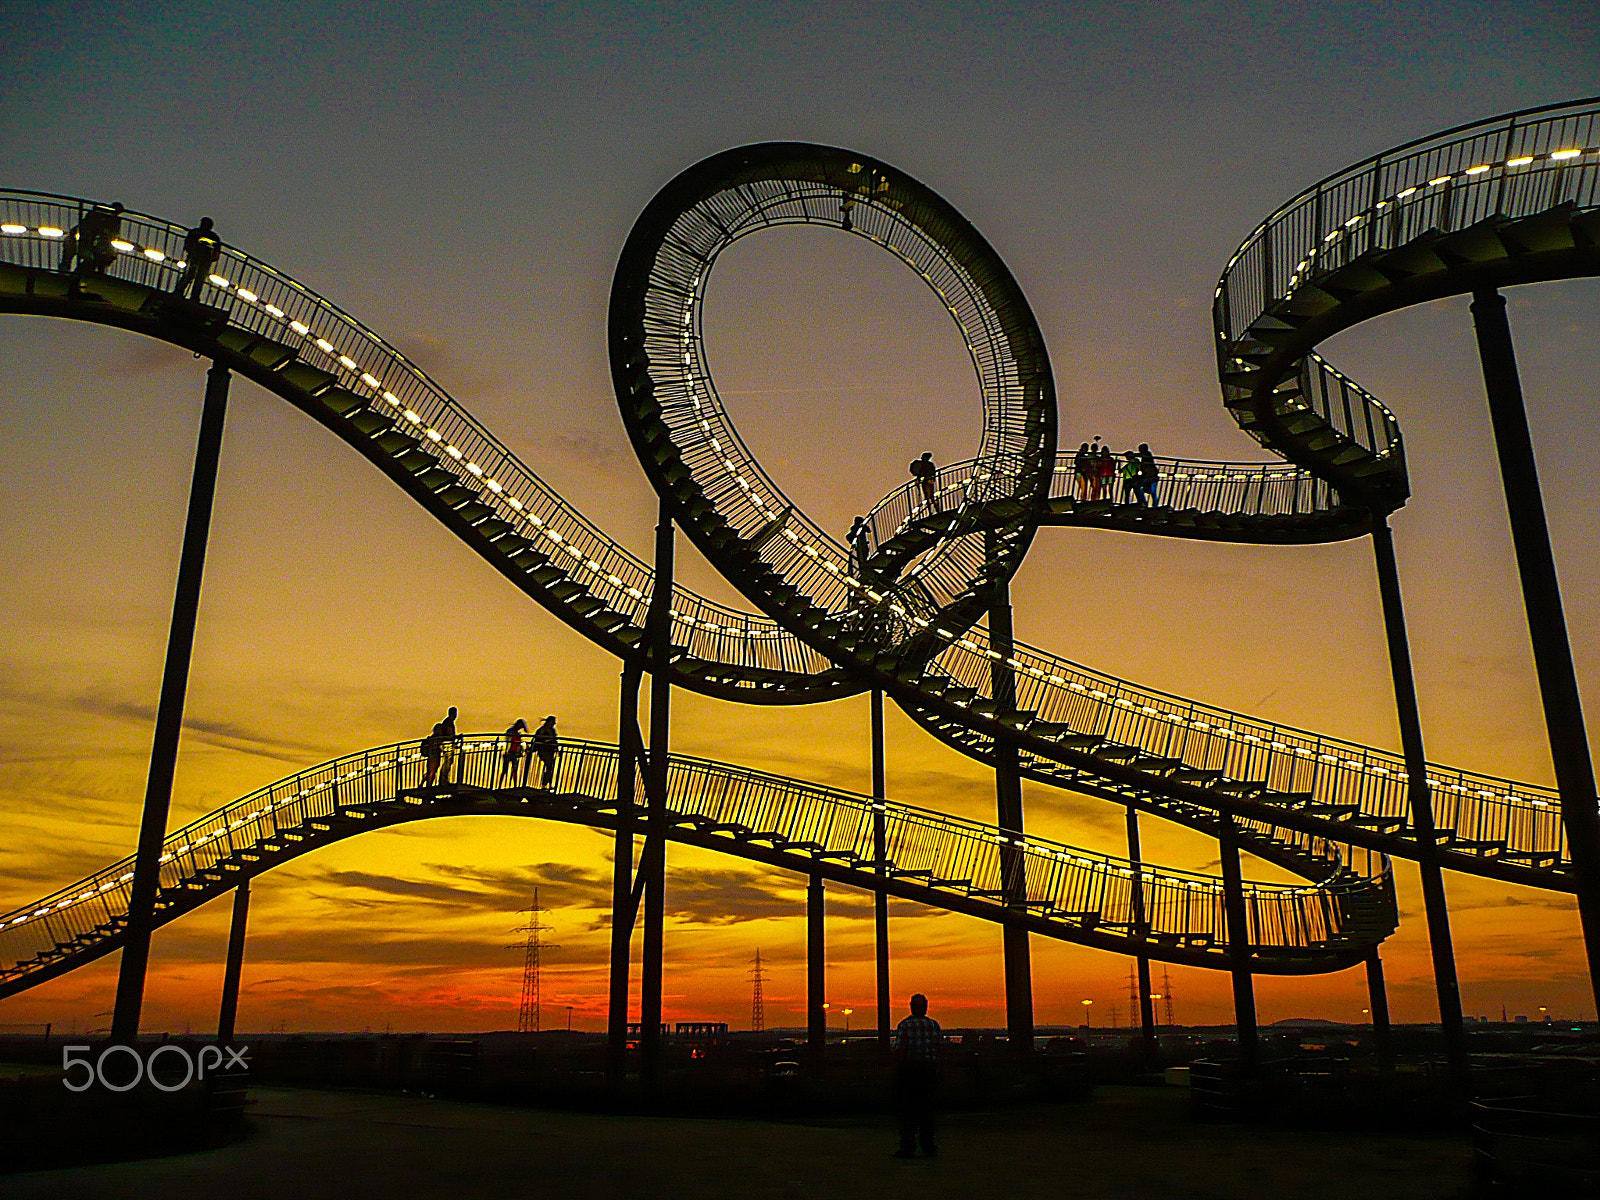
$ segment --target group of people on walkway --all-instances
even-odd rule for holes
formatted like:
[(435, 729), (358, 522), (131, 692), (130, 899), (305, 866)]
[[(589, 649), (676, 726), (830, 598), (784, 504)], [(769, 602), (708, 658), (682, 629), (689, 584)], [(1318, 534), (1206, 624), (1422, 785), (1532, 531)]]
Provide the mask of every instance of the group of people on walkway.
[(1154, 507), (1158, 502), (1159, 468), (1148, 444), (1141, 443), (1137, 450), (1127, 450), (1119, 457), (1096, 436), (1093, 443), (1082, 443), (1073, 460), (1075, 487), (1074, 498), (1079, 501), (1115, 500), (1118, 480), (1121, 484), (1120, 503)]
[[(503, 734), (495, 786), (527, 786), (532, 758), (537, 756), (542, 764), (540, 790), (549, 790), (553, 783), (560, 747), (555, 715), (549, 715), (529, 738), (527, 722), (519, 717)], [(435, 724), (431, 734), (422, 740), (421, 749), (425, 762), (423, 787), (447, 786), (452, 782), (462, 782), (457, 767), (461, 746), (461, 736), (457, 730), (458, 709), (452, 706), (443, 720)]]
[[(109, 204), (93, 203), (64, 237), (59, 272), (70, 277), (70, 294), (82, 296), (82, 279), (85, 274), (104, 275), (116, 258), (115, 242), (120, 238), (124, 207), (119, 201)], [(184, 259), (172, 293), (181, 296), (187, 291), (189, 300), (198, 300), (200, 287), (210, 275), (222, 252), (223, 244), (215, 232), (212, 218), (207, 216), (186, 233), (183, 244)]]

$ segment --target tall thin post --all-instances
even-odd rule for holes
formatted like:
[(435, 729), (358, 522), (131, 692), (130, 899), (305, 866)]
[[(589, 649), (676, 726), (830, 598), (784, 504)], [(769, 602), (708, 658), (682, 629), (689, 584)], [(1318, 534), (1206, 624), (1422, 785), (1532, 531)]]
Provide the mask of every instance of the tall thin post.
[(1241, 1069), (1247, 1077), (1255, 1074), (1258, 1063), (1258, 1044), (1256, 1010), (1250, 964), (1252, 947), (1242, 883), (1238, 840), (1233, 818), (1224, 814), (1222, 831), (1219, 840), (1235, 1009), (1238, 1051)]
[(230, 1044), (234, 1036), (245, 943), (250, 891), (249, 880), (242, 880), (235, 889), (229, 940), (219, 1015), (217, 1042), (223, 1045)]
[(111, 1031), (112, 1041), (127, 1044), (137, 1039), (159, 883), (160, 863), (172, 791), (223, 432), (230, 373), (224, 365), (214, 363), (208, 374), (172, 616), (135, 863)]
[(1393, 1073), (1394, 1061), (1388, 1004), (1382, 962), (1378, 949), (1374, 948), (1368, 955), (1365, 962), (1369, 996), (1369, 1009), (1372, 1022), (1375, 1049), (1380, 1071), (1385, 1074)]
[[(880, 877), (887, 877), (886, 785), (883, 692), (877, 688), (871, 691), (873, 821), (874, 855)], [(888, 896), (884, 890), (874, 892), (877, 1013), (877, 1037), (880, 1048), (887, 1049), (890, 1042), (891, 1020)]]
[(811, 875), (807, 893), (807, 925), (808, 1047), (814, 1059), (820, 1062), (826, 1038), (826, 973), (824, 931), (824, 884), (821, 875)]
[(638, 696), (643, 668), (635, 660), (628, 660), (622, 672), (618, 740), (617, 809), (618, 821), (614, 842), (613, 915), (611, 932), (607, 1056), (607, 1077), (610, 1087), (620, 1087), (625, 1075), (628, 1006), (630, 989), (631, 941), (636, 912), (632, 901), (634, 838), (638, 741)]
[[(1148, 936), (1148, 927), (1142, 876), (1142, 859), (1137, 810), (1129, 803), (1126, 812), (1126, 822), (1129, 857), (1133, 871), (1132, 901), (1134, 932), (1142, 939)], [(1138, 954), (1136, 958), (1139, 995), (1139, 1013), (1142, 1035), (1141, 1041), (1142, 1051), (1147, 1060), (1153, 1058), (1157, 1049), (1154, 1008), (1151, 993), (1150, 961), (1148, 955)]]
[(670, 714), (671, 599), (673, 582), (674, 524), (665, 499), (661, 501), (656, 534), (654, 588), (648, 617), (651, 667), (651, 688), (647, 834), (639, 870), (644, 873), (644, 923), (641, 977), (641, 1078), (648, 1086), (658, 1082), (660, 1069), (663, 962), (666, 817)]
[(1595, 781), (1567, 630), (1504, 298), (1493, 288), (1476, 291), (1471, 305), (1521, 581), (1560, 803), (1595, 1003), (1600, 1006), (1600, 812), (1597, 808)]
[(1469, 1061), (1445, 888), (1438, 856), (1438, 843), (1402, 599), (1392, 535), (1386, 521), (1375, 521), (1372, 536), (1408, 784), (1407, 794), (1417, 846), (1417, 853), (1437, 996), (1449, 1075), (1458, 1094), (1465, 1095), (1468, 1089)]
[[(1002, 926), (1008, 1045), (1017, 1052), (1030, 1053), (1033, 1045), (1033, 1010), (1029, 937), (1027, 929), (1007, 923)], [(1015, 658), (1009, 584), (1002, 582), (995, 591), (989, 609), (989, 631), (991, 646), (997, 657), (991, 661), (991, 687), (999, 717), (1016, 708), (1015, 672), (1009, 661)], [(995, 738), (994, 743), (998, 821), (999, 828), (1020, 836), (1024, 829), (1018, 749), (1014, 744)], [(1007, 908), (1026, 914), (1027, 887), (1025, 855), (1019, 847), (1007, 843), (1000, 850), (1002, 880)], [(993, 532), (986, 533), (986, 552), (991, 563), (998, 559)]]

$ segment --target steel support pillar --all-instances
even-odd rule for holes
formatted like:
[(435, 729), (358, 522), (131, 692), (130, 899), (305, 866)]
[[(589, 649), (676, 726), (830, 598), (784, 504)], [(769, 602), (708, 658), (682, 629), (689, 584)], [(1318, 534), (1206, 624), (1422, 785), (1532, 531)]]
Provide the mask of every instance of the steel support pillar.
[(631, 943), (636, 914), (632, 898), (634, 863), (634, 815), (639, 744), (638, 705), (642, 668), (630, 659), (622, 670), (618, 740), (618, 770), (616, 786), (618, 821), (614, 842), (613, 886), (613, 917), (611, 930), (607, 1057), (607, 1080), (612, 1088), (620, 1086), (626, 1074), (626, 1052), (631, 962)]
[(662, 499), (656, 532), (655, 565), (649, 623), (651, 690), (646, 836), (639, 870), (644, 874), (644, 920), (641, 977), (641, 1078), (647, 1086), (657, 1083), (660, 1071), (663, 964), (667, 784), (670, 716), (671, 601), (673, 581), (674, 523), (668, 504)]
[(1241, 1070), (1247, 1077), (1255, 1074), (1258, 1064), (1258, 1044), (1256, 1010), (1250, 964), (1252, 946), (1244, 897), (1237, 835), (1232, 817), (1223, 814), (1224, 825), (1219, 842), (1235, 1010), (1238, 1052)]
[(1597, 809), (1595, 781), (1574, 667), (1504, 298), (1493, 288), (1476, 291), (1471, 305), (1528, 621), (1581, 922), (1594, 1002), (1600, 1007), (1600, 813)]
[(249, 880), (244, 880), (235, 889), (229, 940), (219, 1015), (217, 1042), (223, 1045), (230, 1044), (234, 1036), (246, 935), (250, 890)]
[(1368, 955), (1365, 963), (1369, 997), (1369, 1008), (1372, 1024), (1375, 1050), (1380, 1071), (1385, 1074), (1393, 1073), (1394, 1061), (1390, 1020), (1382, 962), (1378, 949), (1374, 948)]
[(111, 1031), (113, 1042), (132, 1043), (138, 1035), (160, 872), (160, 862), (171, 798), (224, 425), (230, 373), (224, 365), (214, 363), (208, 375), (153, 742), (153, 746), (138, 840)]
[(1372, 535), (1404, 758), (1408, 777), (1407, 795), (1418, 849), (1418, 859), (1441, 1025), (1452, 1086), (1463, 1096), (1468, 1088), (1469, 1061), (1445, 888), (1438, 856), (1438, 839), (1427, 776), (1425, 751), (1392, 534), (1385, 520), (1377, 520)]
[(815, 1061), (820, 1061), (825, 1046), (827, 1029), (825, 944), (824, 937), (824, 881), (821, 875), (811, 875), (807, 895), (807, 927), (808, 1047)]
[[(886, 795), (883, 692), (874, 688), (871, 693), (873, 820), (874, 856), (879, 876), (886, 877), (888, 869), (886, 814), (884, 806)], [(877, 1013), (877, 1038), (880, 1049), (889, 1048), (891, 1032), (891, 1000), (890, 995), (888, 894), (880, 890), (874, 893), (874, 901)]]
[[(1033, 1044), (1033, 1007), (1029, 935), (1025, 928), (1007, 923), (1002, 927), (1008, 1044), (1018, 1053), (1031, 1053)], [(995, 592), (989, 608), (989, 635), (992, 650), (999, 656), (991, 661), (991, 686), (998, 716), (1016, 709), (1015, 672), (1007, 660), (1015, 658), (1009, 586), (1003, 582)], [(1023, 831), (1023, 813), (1018, 751), (1015, 745), (998, 739), (994, 740), (998, 826), (1019, 836)], [(1026, 914), (1027, 889), (1025, 856), (1020, 848), (1007, 844), (1000, 851), (1002, 880), (1007, 908)], [(986, 535), (986, 552), (991, 563), (997, 560), (992, 532)]]
[[(1129, 857), (1134, 874), (1132, 892), (1132, 915), (1136, 933), (1142, 937), (1148, 935), (1148, 926), (1142, 875), (1142, 856), (1137, 811), (1130, 803), (1126, 811), (1126, 822)], [(1142, 1052), (1147, 1060), (1154, 1058), (1157, 1050), (1154, 1009), (1151, 993), (1150, 960), (1147, 955), (1136, 955)]]

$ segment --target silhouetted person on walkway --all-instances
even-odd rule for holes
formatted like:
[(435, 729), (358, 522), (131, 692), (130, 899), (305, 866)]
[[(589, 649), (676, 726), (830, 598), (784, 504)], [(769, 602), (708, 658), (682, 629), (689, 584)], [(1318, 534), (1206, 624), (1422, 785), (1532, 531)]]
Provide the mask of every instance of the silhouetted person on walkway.
[(1121, 501), (1124, 505), (1138, 503), (1141, 507), (1146, 503), (1141, 483), (1142, 466), (1135, 451), (1130, 450), (1125, 452), (1120, 468), (1121, 492)]
[(103, 274), (115, 259), (115, 250), (111, 244), (120, 233), (120, 224), (124, 206), (118, 202), (108, 205), (94, 204), (80, 219), (66, 237), (59, 269), (61, 273), (71, 275), (70, 293), (79, 293), (81, 277), (87, 272)]
[(1138, 453), (1141, 466), (1140, 487), (1147, 503), (1152, 507), (1158, 505), (1157, 488), (1159, 480), (1159, 469), (1155, 458), (1148, 445), (1141, 443), (1138, 449)]
[(936, 480), (938, 469), (933, 461), (931, 452), (924, 452), (921, 457), (910, 464), (909, 470), (920, 489), (925, 506), (932, 511), (938, 511), (936, 491)]
[(1073, 459), (1073, 466), (1075, 481), (1075, 498), (1079, 501), (1088, 501), (1090, 494), (1091, 483), (1094, 473), (1094, 463), (1090, 451), (1089, 443), (1085, 442), (1081, 444)]
[(209, 217), (203, 217), (198, 226), (187, 232), (184, 241), (185, 264), (173, 293), (182, 296), (188, 287), (189, 299), (198, 301), (201, 286), (209, 276), (220, 256), (222, 245), (220, 239), (213, 231), (213, 220)]
[(1115, 460), (1108, 446), (1101, 446), (1096, 462), (1096, 472), (1094, 492), (1094, 499), (1112, 499), (1116, 469)]
[(935, 1106), (939, 1081), (942, 1032), (938, 1023), (927, 1015), (927, 998), (920, 993), (912, 996), (910, 1002), (911, 1015), (899, 1021), (894, 1044), (895, 1066), (894, 1092), (900, 1119), (900, 1141), (895, 1157), (911, 1158), (919, 1141), (924, 1155), (936, 1158), (938, 1151), (935, 1123)]
[(442, 758), (442, 748), (445, 740), (442, 723), (436, 723), (431, 734), (422, 740), (420, 748), (425, 760), (425, 773), (422, 787), (431, 787), (435, 785)]
[(453, 706), (448, 709), (447, 717), (435, 729), (442, 736), (441, 753), (441, 767), (439, 775), (439, 784), (444, 785), (451, 783), (452, 769), (457, 757), (459, 740), (456, 725), (458, 710)]
[[(506, 730), (500, 770), (497, 779), (497, 785), (509, 775), (510, 782), (514, 787), (518, 782), (518, 768), (524, 757), (523, 734), (527, 728), (525, 720), (519, 718)], [(526, 772), (523, 771), (523, 783), (526, 779)]]
[(550, 714), (533, 734), (531, 741), (533, 751), (538, 755), (542, 766), (540, 789), (549, 791), (553, 782), (559, 748), (559, 741), (556, 728), (556, 717)]
[(870, 553), (869, 535), (870, 527), (863, 517), (857, 516), (847, 536), (855, 561), (855, 572), (858, 579), (866, 583)]

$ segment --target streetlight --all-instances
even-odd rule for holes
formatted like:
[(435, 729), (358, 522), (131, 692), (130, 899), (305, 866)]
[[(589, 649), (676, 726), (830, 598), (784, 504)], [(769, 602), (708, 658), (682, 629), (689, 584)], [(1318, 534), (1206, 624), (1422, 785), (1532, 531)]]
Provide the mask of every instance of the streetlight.
[(1152, 1002), (1151, 1010), (1152, 1020), (1152, 1024), (1159, 1024), (1159, 1016), (1156, 1008), (1154, 1002), (1162, 999), (1164, 994), (1156, 993), (1152, 993), (1149, 998)]
[(1086, 1028), (1092, 1028), (1092, 1024), (1090, 1008), (1093, 1003), (1092, 999), (1085, 999), (1080, 1002), (1084, 1007), (1084, 1011), (1085, 1019), (1084, 1023)]
[(570, 1033), (572, 1028), (572, 1020), (573, 1006), (569, 1005), (566, 1006), (567, 1018), (567, 1032)]
[(847, 1007), (842, 1010), (845, 1017), (845, 1038), (848, 1039), (850, 1028), (850, 1023), (849, 1018), (853, 1012), (852, 1008)]
[(1541, 1019), (1543, 1023), (1549, 1023), (1548, 1011), (1547, 1006), (1542, 1005), (1538, 1007), (1541, 1014)]

